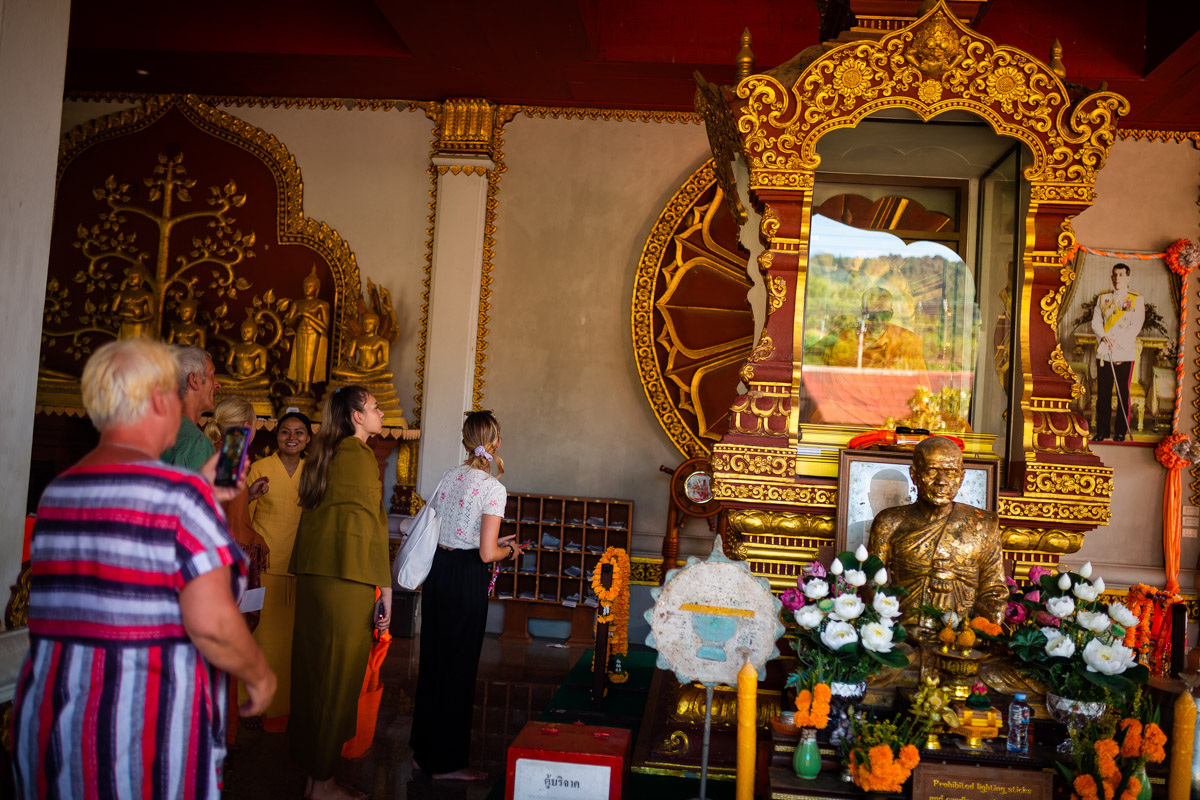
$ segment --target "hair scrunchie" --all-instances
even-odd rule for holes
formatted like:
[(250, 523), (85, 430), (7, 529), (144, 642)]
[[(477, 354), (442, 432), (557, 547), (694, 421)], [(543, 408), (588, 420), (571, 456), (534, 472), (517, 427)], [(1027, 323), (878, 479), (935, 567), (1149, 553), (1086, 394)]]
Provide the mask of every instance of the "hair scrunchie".
[(493, 456), (481, 445), (474, 448), (473, 454), (477, 457), (482, 457), (490, 463), (493, 462)]

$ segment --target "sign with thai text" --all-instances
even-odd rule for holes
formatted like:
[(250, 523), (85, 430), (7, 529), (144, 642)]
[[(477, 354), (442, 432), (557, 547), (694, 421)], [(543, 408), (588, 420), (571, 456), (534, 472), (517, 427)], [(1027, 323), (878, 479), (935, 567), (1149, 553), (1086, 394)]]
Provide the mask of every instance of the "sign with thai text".
[(521, 758), (516, 761), (513, 800), (609, 800), (611, 768), (607, 766)]

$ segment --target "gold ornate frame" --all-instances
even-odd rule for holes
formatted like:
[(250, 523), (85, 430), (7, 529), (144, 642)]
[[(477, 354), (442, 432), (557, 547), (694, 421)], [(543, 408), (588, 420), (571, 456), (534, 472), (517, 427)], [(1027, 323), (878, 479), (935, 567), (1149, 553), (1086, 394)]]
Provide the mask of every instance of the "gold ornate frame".
[[(736, 152), (749, 168), (749, 196), (763, 216), (760, 231), (765, 247), (758, 264), (769, 285), (781, 280), (783, 301), (771, 306), (760, 342), (742, 374), (750, 390), (735, 403), (730, 432), (713, 450), (716, 496), (731, 508), (732, 549), (753, 548), (768, 517), (782, 513), (828, 517), (828, 502), (811, 506), (804, 498), (818, 489), (795, 448), (811, 431), (802, 431), (798, 414), (802, 366), (800, 356), (811, 205), (819, 138), (830, 131), (854, 126), (870, 114), (885, 109), (908, 109), (926, 121), (946, 111), (967, 111), (986, 121), (997, 133), (1022, 141), (1032, 157), (1023, 177), (1031, 185), (1018, 297), (1022, 379), (1011, 409), (1019, 416), (1019, 446), (1009, 467), (1009, 488), (998, 501), (1006, 547), (1018, 551), (1018, 572), (1080, 548), (1084, 532), (1108, 521), (1113, 473), (1087, 448), (1087, 424), (1068, 407), (1079, 386), (1056, 340), (1058, 305), (1075, 275), (1067, 259), (1076, 241), (1070, 219), (1093, 203), (1095, 179), (1116, 136), (1116, 122), (1128, 109), (1128, 102), (1114, 92), (1075, 93), (1043, 62), (1018, 49), (1000, 46), (962, 24), (942, 1), (911, 24), (874, 40), (851, 41), (819, 56), (787, 87), (770, 74), (751, 74), (731, 88), (700, 82), (696, 106), (705, 117), (721, 183), (731, 179), (727, 164)], [(767, 397), (774, 417), (758, 434), (743, 434)], [(806, 552), (819, 540), (809, 536), (769, 545), (782, 560), (785, 544)], [(776, 559), (766, 558), (761, 573), (771, 574)]]

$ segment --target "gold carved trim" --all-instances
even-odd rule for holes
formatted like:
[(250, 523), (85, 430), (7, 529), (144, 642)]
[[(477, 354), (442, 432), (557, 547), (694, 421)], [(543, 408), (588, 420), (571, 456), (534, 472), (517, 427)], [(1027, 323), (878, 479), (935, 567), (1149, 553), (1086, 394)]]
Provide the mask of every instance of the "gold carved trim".
[(721, 479), (725, 479), (727, 475), (738, 476), (762, 476), (785, 479), (789, 479), (796, 474), (796, 455), (783, 448), (765, 448), (720, 444), (714, 447), (710, 462), (715, 473), (721, 474)]
[(1127, 128), (1118, 128), (1116, 132), (1118, 138), (1152, 142), (1156, 141), (1180, 143), (1186, 141), (1191, 141), (1194, 146), (1200, 148), (1200, 132), (1194, 131), (1181, 131), (1146, 129)]
[(1072, 382), (1071, 389), (1071, 395), (1073, 399), (1080, 397), (1086, 391), (1072, 368), (1065, 358), (1062, 349), (1061, 343), (1055, 345), (1050, 357), (1049, 365), (1054, 373)]
[(1055, 554), (1067, 554), (1077, 552), (1083, 544), (1084, 537), (1083, 532), (1053, 529), (1011, 528), (1002, 528), (1001, 533), (1003, 547), (1008, 550), (1024, 550)]
[(1072, 523), (1096, 527), (1109, 524), (1111, 513), (1107, 500), (1091, 502), (1080, 499), (1073, 502), (1063, 502), (1063, 500), (1033, 499), (1001, 496), (998, 501), (998, 513), (1002, 520), (1010, 520), (1029, 523)]
[(448, 172), (456, 176), (460, 174), (485, 176), (489, 174), (490, 170), (486, 167), (482, 166), (444, 165), (440, 165), (436, 168), (439, 175), (443, 175)]
[(196, 95), (148, 95), (139, 105), (88, 121), (65, 133), (60, 141), (56, 185), (75, 157), (96, 144), (130, 135), (147, 128), (174, 108), (193, 125), (211, 136), (247, 152), (271, 171), (277, 188), (276, 236), (281, 245), (303, 245), (320, 254), (330, 266), (334, 281), (334, 317), (330, 326), (330, 349), (334, 363), (341, 363), (345, 344), (343, 340), (349, 316), (358, 310), (346, 298), (358, 298), (362, 291), (356, 259), (347, 242), (331, 226), (303, 214), (303, 180), (295, 158), (281, 141), (266, 131), (212, 106)]
[(720, 476), (713, 483), (714, 496), (719, 500), (737, 503), (756, 503), (772, 505), (795, 505), (818, 508), (836, 508), (837, 498), (837, 489), (832, 487), (801, 484), (742, 481), (735, 477)]
[(666, 111), (643, 109), (616, 109), (537, 106), (520, 106), (520, 112), (530, 118), (575, 119), (599, 121), (675, 123), (683, 123), (700, 124), (703, 120), (700, 114), (693, 112)]
[(787, 285), (785, 279), (779, 276), (774, 276), (767, 282), (768, 296), (768, 314), (775, 312), (785, 304), (787, 297)]
[(429, 312), (429, 304), (436, 222), (437, 189), (439, 172), (432, 159), (438, 154), (438, 143), (441, 137), (441, 108), (439, 102), (408, 106), (410, 111), (422, 110), (433, 123), (429, 165), (426, 170), (430, 181), (425, 250), (419, 326), (417, 364), (412, 413), (412, 426), (420, 428), (427, 347)]
[[(1023, 496), (1027, 498), (1046, 498), (1063, 500), (1065, 496), (1081, 496), (1085, 498), (1111, 498), (1113, 489), (1113, 473), (1111, 468), (1076, 465), (1057, 465), (1034, 462), (1026, 465), (1025, 483)], [(1075, 497), (1067, 498), (1073, 501)]]
[(495, 132), (495, 105), (483, 99), (475, 98), (455, 98), (446, 100), (442, 104), (442, 122), (438, 144), (439, 151), (443, 153), (490, 153), (493, 147), (493, 136)]
[(511, 105), (502, 105), (495, 109), (491, 142), (491, 156), (496, 167), (488, 173), (488, 188), (484, 226), (483, 247), (474, 379), (472, 402), (474, 410), (481, 410), (484, 396), (487, 354), (487, 341), (492, 280), (492, 265), (498, 192), (500, 179), (507, 170), (503, 152), (503, 126), (513, 119), (518, 107)]
[(726, 512), (728, 528), (736, 533), (751, 534), (775, 534), (796, 537), (805, 537), (833, 539), (835, 534), (834, 517), (765, 510), (731, 509)]
[(665, 206), (648, 236), (637, 266), (632, 304), (631, 327), (634, 354), (641, 384), (651, 408), (666, 434), (685, 457), (708, 455), (710, 447), (689, 428), (668, 392), (665, 380), (658, 368), (655, 356), (653, 331), (654, 295), (656, 281), (667, 250), (672, 244), (674, 231), (687, 216), (694, 203), (716, 182), (713, 159), (708, 159), (688, 178)]

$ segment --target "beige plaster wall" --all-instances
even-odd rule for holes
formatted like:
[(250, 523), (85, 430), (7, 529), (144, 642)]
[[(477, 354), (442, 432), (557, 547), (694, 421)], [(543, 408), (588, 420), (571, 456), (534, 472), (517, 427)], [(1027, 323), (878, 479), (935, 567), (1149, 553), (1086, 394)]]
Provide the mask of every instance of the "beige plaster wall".
[[(1117, 140), (1096, 183), (1097, 202), (1072, 222), (1080, 244), (1109, 251), (1161, 251), (1178, 238), (1200, 239), (1200, 210), (1196, 207), (1200, 191), (1200, 153), (1190, 142), (1174, 143)], [(1125, 585), (1139, 581), (1163, 585), (1162, 500), (1165, 471), (1155, 459), (1153, 448), (1097, 445), (1093, 449), (1114, 472), (1115, 482), (1110, 525), (1088, 533), (1082, 550), (1064, 561), (1075, 565), (1089, 559), (1101, 569), (1109, 585)], [(1198, 281), (1194, 273), (1189, 288), (1188, 353), (1180, 428), (1190, 434), (1194, 425), (1192, 400), (1197, 395), (1194, 365), (1196, 334), (1200, 329)], [(1180, 584), (1185, 592), (1192, 591), (1199, 546), (1197, 538), (1185, 538), (1182, 547)], [(1184, 473), (1184, 504), (1191, 505), (1190, 474)]]
[[(519, 116), (504, 128), (506, 171), (500, 183), (488, 346), (485, 406), (495, 409), (503, 427), (504, 482), (511, 491), (634, 499), (633, 551), (647, 555), (660, 553), (667, 508), (668, 476), (658, 472), (660, 464), (675, 468), (683, 459), (653, 416), (638, 377), (631, 346), (631, 304), (635, 270), (649, 230), (670, 197), (709, 154), (704, 127), (693, 124), (540, 119)], [(713, 537), (702, 522), (684, 532), (698, 537), (684, 544), (682, 552), (708, 552)]]

